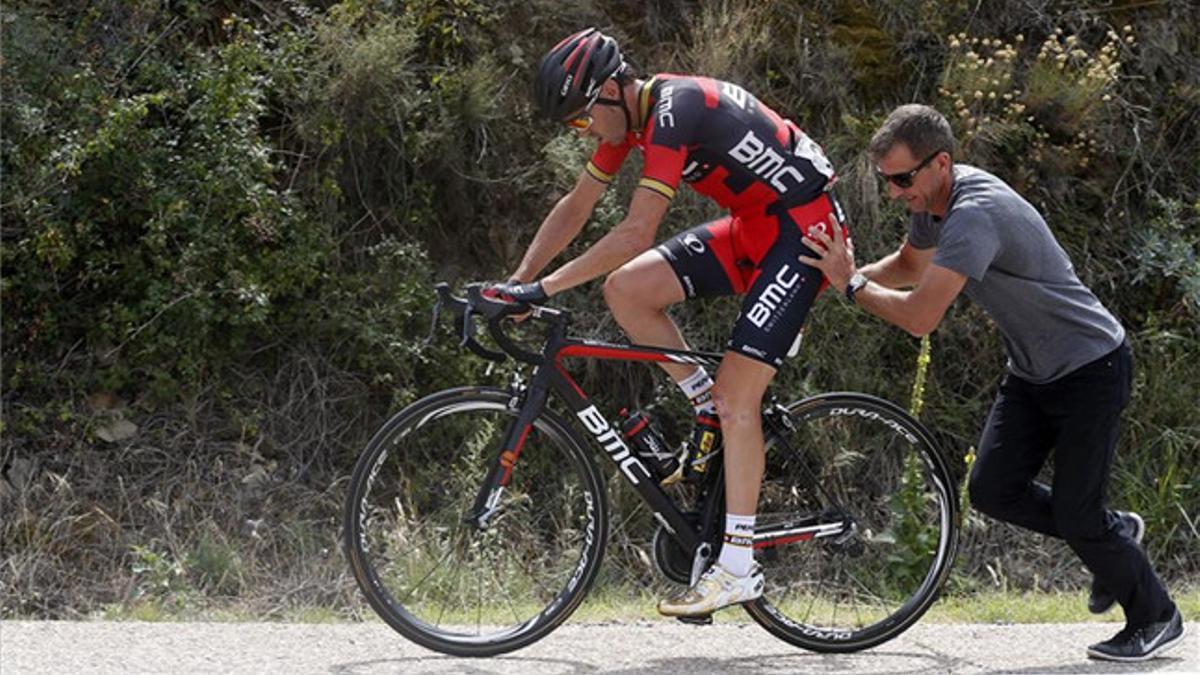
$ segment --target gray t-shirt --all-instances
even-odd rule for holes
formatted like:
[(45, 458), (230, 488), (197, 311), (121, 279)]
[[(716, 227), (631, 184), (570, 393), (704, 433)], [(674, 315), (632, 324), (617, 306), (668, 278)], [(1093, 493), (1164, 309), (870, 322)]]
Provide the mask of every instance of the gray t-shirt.
[(993, 318), (1001, 330), (1009, 358), (1008, 369), (1018, 377), (1034, 383), (1045, 383), (1059, 378), (1117, 348), (1125, 338), (1124, 328), (1077, 277), (1071, 262), (1036, 209), (1000, 179), (974, 166), (954, 165), (954, 179), (947, 216), (941, 220), (928, 213), (912, 214), (908, 241), (915, 249), (937, 248), (931, 263), (968, 276), (964, 292)]

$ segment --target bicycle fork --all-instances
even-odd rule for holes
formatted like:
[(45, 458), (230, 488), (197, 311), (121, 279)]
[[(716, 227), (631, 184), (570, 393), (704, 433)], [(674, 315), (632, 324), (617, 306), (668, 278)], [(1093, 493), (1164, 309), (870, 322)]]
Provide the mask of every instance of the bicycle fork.
[(519, 408), (518, 416), (507, 429), (499, 452), (489, 468), (471, 507), (463, 516), (462, 522), (474, 525), (480, 532), (487, 529), (489, 521), (498, 510), (504, 489), (510, 482), (513, 470), (534, 422), (543, 409), (549, 392), (545, 386), (535, 385), (525, 388), (515, 373), (510, 389), (512, 396), (509, 402), (509, 408)]

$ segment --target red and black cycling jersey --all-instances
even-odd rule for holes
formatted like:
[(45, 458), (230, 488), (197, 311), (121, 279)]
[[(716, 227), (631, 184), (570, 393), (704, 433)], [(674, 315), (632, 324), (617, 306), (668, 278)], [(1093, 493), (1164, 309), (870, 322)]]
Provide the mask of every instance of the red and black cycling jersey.
[(776, 213), (814, 200), (836, 181), (833, 169), (820, 147), (790, 120), (786, 120), (736, 84), (704, 77), (658, 74), (645, 83), (638, 94), (638, 117), (645, 122), (639, 131), (629, 133), (621, 145), (600, 144), (586, 167), (589, 175), (605, 183), (611, 182), (632, 147), (642, 148), (645, 158), (640, 186), (673, 200), (681, 179), (736, 216), (748, 218)]

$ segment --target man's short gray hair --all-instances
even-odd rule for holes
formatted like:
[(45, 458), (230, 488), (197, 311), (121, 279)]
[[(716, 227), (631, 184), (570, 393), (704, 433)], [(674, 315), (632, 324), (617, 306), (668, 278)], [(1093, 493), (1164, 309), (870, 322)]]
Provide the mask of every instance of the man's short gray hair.
[(929, 106), (918, 104), (907, 104), (896, 108), (888, 117), (873, 137), (868, 148), (868, 153), (872, 161), (879, 161), (898, 143), (904, 144), (916, 159), (923, 159), (943, 150), (953, 156), (955, 145), (955, 139), (949, 123), (941, 113)]

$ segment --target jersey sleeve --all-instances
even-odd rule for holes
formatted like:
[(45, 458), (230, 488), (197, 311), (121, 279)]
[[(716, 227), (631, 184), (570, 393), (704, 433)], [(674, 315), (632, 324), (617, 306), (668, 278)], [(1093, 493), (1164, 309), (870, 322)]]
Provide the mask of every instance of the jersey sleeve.
[(908, 232), (908, 242), (914, 249), (928, 249), (936, 247), (940, 228), (928, 212), (911, 214)]
[(954, 211), (944, 222), (932, 263), (958, 272), (977, 281), (981, 281), (990, 265), (1000, 252), (1000, 240), (989, 214), (978, 208), (966, 208)]
[(591, 158), (585, 167), (586, 172), (598, 181), (607, 184), (611, 184), (632, 147), (632, 143), (628, 139), (623, 144), (613, 145), (603, 142), (599, 143)]
[(706, 109), (704, 92), (697, 86), (680, 80), (667, 80), (659, 90), (657, 102), (651, 112), (652, 118), (644, 150), (645, 158), (642, 177), (637, 186), (658, 193), (670, 200), (674, 198), (683, 172), (688, 152), (688, 146), (696, 138), (701, 116)]

